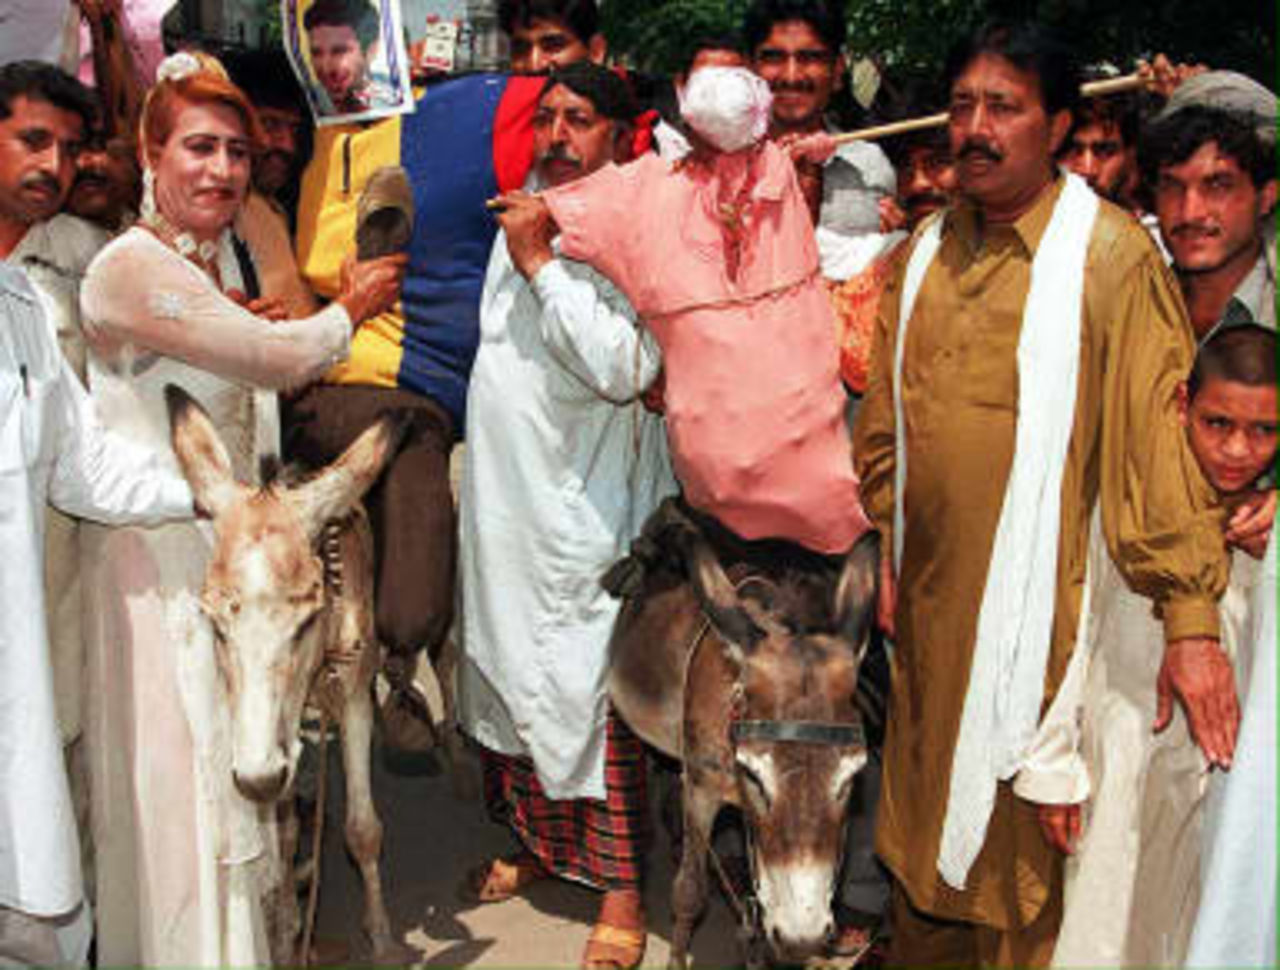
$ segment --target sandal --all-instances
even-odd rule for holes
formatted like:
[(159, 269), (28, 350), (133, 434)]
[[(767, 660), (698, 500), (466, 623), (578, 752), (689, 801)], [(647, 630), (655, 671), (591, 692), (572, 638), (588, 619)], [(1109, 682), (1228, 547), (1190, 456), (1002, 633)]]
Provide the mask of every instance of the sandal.
[(874, 915), (837, 904), (837, 928), (835, 937), (826, 950), (829, 955), (840, 958), (842, 962), (849, 961), (848, 966), (855, 966), (869, 954), (875, 945), (879, 936), (879, 920)]
[(502, 902), (517, 896), (525, 887), (548, 877), (548, 873), (533, 856), (521, 853), (510, 857), (493, 859), (470, 870), (461, 889), (461, 894), (466, 901), (478, 904), (488, 904)]
[(647, 930), (643, 928), (623, 928), (604, 923), (596, 923), (593, 928), (586, 944), (580, 966), (584, 970), (634, 970), (642, 963), (647, 943)]

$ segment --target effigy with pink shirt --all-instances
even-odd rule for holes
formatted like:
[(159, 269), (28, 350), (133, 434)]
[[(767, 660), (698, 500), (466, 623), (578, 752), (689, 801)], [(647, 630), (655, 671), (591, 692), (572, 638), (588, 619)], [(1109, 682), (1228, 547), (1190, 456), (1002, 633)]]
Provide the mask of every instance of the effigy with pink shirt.
[(746, 539), (786, 539), (823, 554), (845, 553), (869, 526), (853, 469), (832, 308), (819, 274), (819, 259), (812, 223), (788, 154), (766, 139), (771, 96), (763, 81), (741, 68), (707, 68), (694, 73), (682, 96), (682, 113), (704, 146), (677, 163), (650, 154), (624, 166), (609, 165), (591, 176), (542, 194), (559, 228), (562, 254), (595, 266), (625, 294), (661, 347), (666, 375), (665, 404), (672, 460), (688, 503)]

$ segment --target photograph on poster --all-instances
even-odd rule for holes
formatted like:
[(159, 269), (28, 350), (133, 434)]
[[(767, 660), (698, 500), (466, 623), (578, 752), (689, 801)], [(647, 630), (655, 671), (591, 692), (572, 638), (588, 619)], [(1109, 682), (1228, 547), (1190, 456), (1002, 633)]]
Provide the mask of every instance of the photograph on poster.
[(317, 124), (347, 123), (374, 119), (414, 110), (408, 60), (403, 37), (399, 0), (282, 0), (282, 20), (287, 54), (301, 82)]

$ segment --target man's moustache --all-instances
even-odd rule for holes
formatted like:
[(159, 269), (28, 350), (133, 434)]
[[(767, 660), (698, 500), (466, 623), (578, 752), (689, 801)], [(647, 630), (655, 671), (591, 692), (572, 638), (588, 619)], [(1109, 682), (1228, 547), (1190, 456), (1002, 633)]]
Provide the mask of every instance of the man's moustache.
[(931, 205), (937, 207), (944, 207), (948, 204), (948, 200), (945, 196), (935, 193), (917, 193), (906, 197), (903, 202), (908, 209), (917, 208)]
[(110, 179), (105, 173), (95, 170), (81, 170), (76, 176), (73, 184), (73, 188), (84, 186), (96, 188), (104, 188), (110, 185)]
[(536, 160), (536, 164), (540, 165), (551, 162), (562, 162), (581, 167), (582, 161), (567, 150), (553, 147), (546, 152), (539, 155)]
[(260, 161), (264, 163), (272, 161), (276, 161), (285, 166), (292, 166), (295, 156), (282, 150), (276, 149), (265, 151), (260, 157)]
[(771, 86), (773, 91), (804, 93), (812, 93), (817, 89), (815, 84), (811, 79), (788, 80), (780, 79), (774, 81)]
[(997, 163), (1003, 160), (1003, 154), (987, 143), (976, 141), (966, 141), (955, 156), (962, 160), (972, 157), (980, 157)]
[(25, 180), (21, 183), (23, 188), (40, 188), (45, 189), (56, 195), (61, 194), (61, 186), (57, 180), (47, 175), (36, 175)]
[(1209, 236), (1218, 234), (1219, 228), (1211, 224), (1190, 222), (1177, 224), (1170, 230), (1170, 235), (1174, 237), (1186, 235), (1204, 235)]

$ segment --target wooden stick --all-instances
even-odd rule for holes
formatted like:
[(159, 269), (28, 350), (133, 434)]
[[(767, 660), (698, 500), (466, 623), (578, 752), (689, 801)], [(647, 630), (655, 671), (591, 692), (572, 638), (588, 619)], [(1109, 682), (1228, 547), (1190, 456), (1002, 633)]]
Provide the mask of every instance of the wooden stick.
[[(871, 140), (946, 126), (948, 114), (943, 112), (932, 115), (856, 130), (835, 135), (834, 140), (837, 145), (859, 140)], [(1145, 83), (1137, 73), (1120, 77), (1087, 83), (1080, 88), (1083, 97), (1098, 97), (1138, 89)]]

